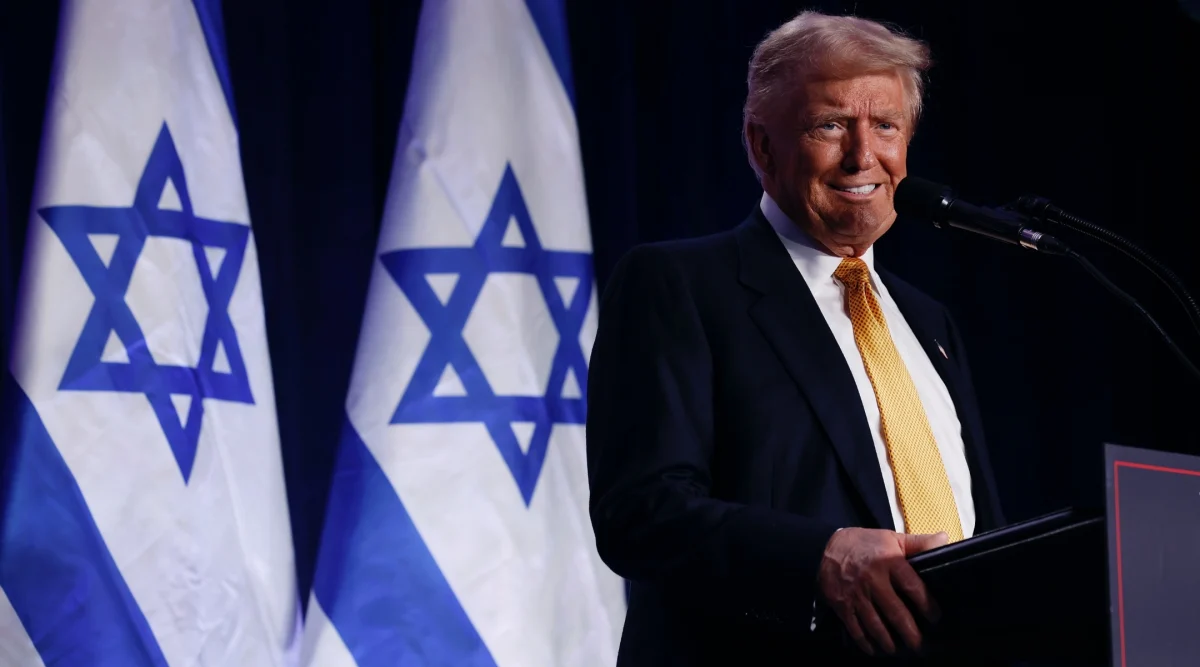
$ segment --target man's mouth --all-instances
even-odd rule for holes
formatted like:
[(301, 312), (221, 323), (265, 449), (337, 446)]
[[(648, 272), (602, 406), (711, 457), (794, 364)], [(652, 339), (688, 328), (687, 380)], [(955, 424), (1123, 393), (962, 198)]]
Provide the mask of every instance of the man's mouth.
[(878, 184), (868, 184), (864, 185), (851, 187), (840, 187), (832, 184), (831, 187), (839, 191), (854, 194), (864, 195), (865, 194), (869, 194), (875, 190), (878, 186)]

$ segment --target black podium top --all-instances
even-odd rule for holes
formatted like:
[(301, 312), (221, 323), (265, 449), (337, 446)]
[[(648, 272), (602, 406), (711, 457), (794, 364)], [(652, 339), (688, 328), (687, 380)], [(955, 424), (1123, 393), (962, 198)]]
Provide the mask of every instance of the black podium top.
[[(912, 557), (910, 561), (943, 611), (940, 623), (931, 627), (917, 616), (926, 640), (927, 654), (918, 659), (911, 655), (879, 664), (964, 665), (978, 667), (1020, 664), (1089, 666), (1107, 665), (1110, 653), (1105, 516), (1102, 510), (1067, 509), (992, 531)], [(825, 620), (817, 624), (836, 627), (848, 661), (844, 664), (859, 664), (848, 656), (861, 655), (829, 610), (824, 610)]]
[(983, 664), (969, 660), (971, 655), (998, 664), (1019, 660), (1071, 660), (1070, 664), (1106, 665), (1109, 657), (1106, 528), (1104, 514), (1099, 511), (1067, 509), (976, 536), (909, 559), (942, 609), (943, 619), (935, 628), (925, 628), (934, 661), (943, 660), (950, 664)]

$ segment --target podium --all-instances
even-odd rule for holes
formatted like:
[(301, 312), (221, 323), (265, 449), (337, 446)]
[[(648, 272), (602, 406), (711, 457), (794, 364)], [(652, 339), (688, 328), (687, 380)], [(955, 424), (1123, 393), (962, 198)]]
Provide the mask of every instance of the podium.
[[(944, 612), (940, 624), (922, 627), (929, 647), (927, 662), (934, 664), (1009, 664), (1022, 661), (1053, 664), (1108, 665), (1110, 650), (1106, 519), (1102, 510), (1068, 509), (993, 531), (909, 559)], [(965, 656), (977, 656), (979, 661), (964, 660)]]
[[(910, 561), (943, 611), (941, 621), (934, 626), (921, 622), (928, 655), (898, 661), (902, 664), (941, 665), (1084, 665), (1131, 667), (1200, 664), (1200, 458), (1112, 445), (1106, 445), (1107, 501), (1105, 508), (1070, 508), (992, 531), (912, 557)], [(842, 646), (853, 648), (842, 630)]]

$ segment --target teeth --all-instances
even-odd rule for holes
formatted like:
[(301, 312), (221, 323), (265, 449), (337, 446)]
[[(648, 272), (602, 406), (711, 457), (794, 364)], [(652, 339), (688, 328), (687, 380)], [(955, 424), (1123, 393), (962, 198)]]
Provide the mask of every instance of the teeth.
[(835, 188), (843, 191), (856, 194), (867, 194), (873, 191), (877, 186), (875, 183), (851, 188)]

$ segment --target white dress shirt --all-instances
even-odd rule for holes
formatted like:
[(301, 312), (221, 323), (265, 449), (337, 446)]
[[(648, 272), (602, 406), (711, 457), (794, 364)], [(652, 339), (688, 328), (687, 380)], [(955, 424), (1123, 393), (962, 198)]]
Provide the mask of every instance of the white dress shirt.
[[(896, 531), (904, 533), (904, 523), (897, 499), (895, 483), (882, 432), (878, 403), (855, 340), (852, 323), (845, 306), (844, 286), (832, 276), (843, 259), (830, 254), (793, 223), (770, 196), (764, 193), (760, 208), (776, 232), (808, 286), (843, 354), (853, 376), (872, 436)], [(942, 458), (957, 507), (964, 538), (972, 537), (975, 525), (975, 513), (971, 490), (971, 475), (966, 459), (961, 427), (952, 399), (943, 381), (874, 268), (872, 247), (861, 258), (869, 268), (874, 293), (883, 311), (891, 337), (915, 385)]]

